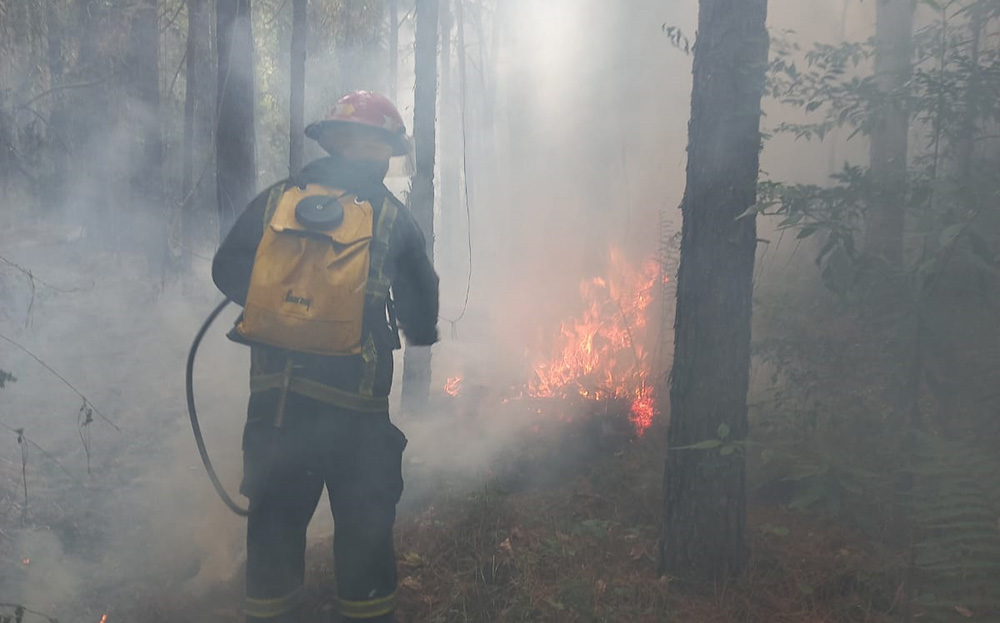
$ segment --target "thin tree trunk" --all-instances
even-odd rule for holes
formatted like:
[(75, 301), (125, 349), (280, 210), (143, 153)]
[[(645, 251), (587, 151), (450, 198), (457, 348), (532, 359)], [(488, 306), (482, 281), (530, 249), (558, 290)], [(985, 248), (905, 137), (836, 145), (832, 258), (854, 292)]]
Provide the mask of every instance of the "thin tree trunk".
[(760, 143), (760, 107), (767, 61), (766, 0), (701, 0), (697, 43), (695, 49), (686, 192), (682, 206), (683, 221), (675, 329), (675, 358), (670, 387), (670, 416), (660, 548), (660, 572), (694, 582), (723, 583), (741, 575), (746, 563), (746, 522), (745, 457), (738, 446), (728, 445), (702, 450), (681, 448), (712, 440), (728, 443), (746, 439), (748, 430), (746, 398), (749, 384), (751, 295), (757, 229), (753, 218), (739, 218), (756, 200)]
[[(414, 123), (414, 134), (416, 163), (411, 192), (409, 196), (411, 210), (425, 235), (428, 255), (434, 260), (434, 188), (433, 181), (435, 157), (435, 125), (437, 84), (438, 0), (416, 0)], [(426, 347), (407, 347), (404, 354), (402, 400), (409, 410), (418, 410), (427, 404), (431, 377), (431, 349)]]
[(864, 243), (865, 253), (880, 258), (897, 267), (902, 261), (909, 116), (903, 93), (912, 70), (912, 37), (915, 0), (880, 0), (876, 5), (876, 35), (875, 76), (880, 89), (887, 99), (887, 105), (875, 113), (875, 120), (870, 139), (870, 162), (871, 174), (877, 193), (869, 208), (867, 228)]
[(441, 71), (439, 124), (440, 128), (439, 152), (440, 162), (440, 221), (438, 225), (443, 243), (438, 250), (443, 270), (450, 270), (455, 266), (457, 233), (459, 229), (458, 218), (459, 190), (459, 153), (460, 125), (457, 110), (452, 71), (452, 43), (451, 34), (454, 23), (450, 0), (440, 0), (440, 67)]
[(237, 217), (254, 196), (256, 183), (254, 112), (254, 66), (250, 0), (217, 0), (218, 100), (218, 122), (216, 135), (217, 185), (220, 237), (224, 237)]
[[(840, 138), (840, 127), (835, 127), (830, 133), (829, 137), (828, 152), (828, 171), (831, 175), (837, 173), (840, 166), (838, 160), (838, 150)], [(837, 43), (843, 43), (847, 42), (847, 27), (850, 8), (852, 0), (843, 0), (838, 33)]]
[(186, 87), (182, 176), (182, 245), (191, 250), (203, 243), (210, 217), (216, 211), (209, 209), (214, 200), (211, 191), (214, 185), (215, 176), (213, 167), (215, 119), (215, 90), (211, 68), (213, 64), (209, 0), (187, 0), (188, 20), (186, 59)]
[(977, 5), (971, 13), (969, 23), (971, 34), (969, 54), (970, 73), (968, 79), (963, 106), (963, 117), (956, 147), (956, 165), (961, 193), (967, 209), (972, 209), (975, 202), (974, 164), (975, 140), (980, 115), (978, 100), (983, 96), (980, 92), (981, 84), (981, 71), (980, 66), (982, 50), (982, 40), (984, 21), (981, 8)]
[[(455, 0), (456, 34), (456, 55), (458, 78), (458, 93), (456, 101), (457, 114), (456, 123), (458, 130), (458, 139), (456, 145), (456, 169), (461, 168), (462, 172), (461, 176), (468, 195), (471, 190), (470, 181), (470, 168), (467, 160), (468, 154), (469, 129), (467, 119), (468, 110), (467, 105), (468, 91), (464, 0)], [(456, 184), (455, 193), (460, 194), (459, 184)]]
[(290, 94), (289, 131), (289, 175), (296, 175), (302, 167), (304, 152), (304, 112), (307, 22), (307, 8), (308, 0), (293, 0), (290, 82), (291, 88)]
[[(95, 139), (110, 134), (110, 99), (107, 95), (111, 81), (103, 82), (110, 74), (108, 63), (98, 54), (98, 44), (102, 37), (100, 22), (102, 7), (98, 0), (75, 0), (76, 18), (75, 29), (79, 42), (74, 78), (84, 83), (103, 81), (96, 86), (80, 88), (67, 96), (67, 101), (71, 103), (68, 123), (71, 136), (71, 145), (78, 164), (71, 171), (69, 187), (73, 189), (73, 197), (70, 206), (72, 221), (86, 230), (86, 236), (93, 245), (99, 246), (111, 238), (109, 223), (113, 220), (106, 196), (92, 180), (103, 180), (111, 178), (108, 151), (103, 142)], [(101, 223), (91, 230), (92, 222)]]
[(164, 209), (163, 186), (163, 149), (161, 128), (158, 57), (159, 51), (158, 0), (142, 0), (133, 13), (131, 31), (129, 80), (134, 98), (132, 103), (133, 115), (138, 131), (139, 152), (132, 171), (131, 186), (133, 202), (138, 212), (126, 216), (138, 223), (132, 227), (141, 232), (137, 239), (142, 241), (142, 251), (146, 254), (148, 274), (154, 277), (163, 277), (168, 255), (168, 211)]
[(389, 74), (388, 78), (389, 84), (389, 99), (394, 102), (397, 102), (398, 75), (399, 31), (398, 10), (398, 0), (389, 0)]
[[(53, 147), (50, 151), (53, 170), (53, 182), (42, 188), (43, 204), (52, 209), (63, 206), (67, 196), (66, 182), (68, 173), (69, 159), (68, 147), (70, 142), (68, 134), (69, 124), (65, 103), (66, 95), (60, 91), (52, 94), (52, 109), (50, 117), (50, 123), (53, 140), (51, 142)], [(59, 7), (60, 3), (55, 0), (48, 0), (46, 4), (47, 52), (50, 89), (63, 83), (65, 72), (64, 47), (65, 29)]]

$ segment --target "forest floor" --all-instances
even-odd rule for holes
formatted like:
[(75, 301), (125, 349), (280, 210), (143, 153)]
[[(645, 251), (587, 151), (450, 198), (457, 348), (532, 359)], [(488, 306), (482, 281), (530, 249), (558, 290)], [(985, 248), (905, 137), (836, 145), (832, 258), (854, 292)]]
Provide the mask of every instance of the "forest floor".
[[(442, 478), (431, 494), (419, 494), (419, 501), (401, 504), (396, 533), (400, 575), (398, 620), (402, 623), (519, 622), (631, 622), (740, 623), (890, 621), (899, 590), (892, 572), (892, 554), (842, 524), (751, 495), (748, 522), (749, 567), (744, 581), (705, 595), (678, 590), (671, 578), (655, 573), (665, 429), (660, 423), (639, 438), (593, 447), (593, 456), (554, 461), (545, 452), (547, 435), (525, 439), (513, 463), (507, 455), (480, 473), (479, 487)], [(239, 621), (239, 573), (235, 580), (182, 607), (168, 598), (119, 614), (118, 620), (169, 621)], [(330, 538), (317, 541), (310, 549), (305, 622), (327, 623), (335, 599)], [(431, 467), (411, 466), (411, 478), (419, 489), (438, 476)], [(524, 470), (549, 469), (558, 477), (524, 478)]]

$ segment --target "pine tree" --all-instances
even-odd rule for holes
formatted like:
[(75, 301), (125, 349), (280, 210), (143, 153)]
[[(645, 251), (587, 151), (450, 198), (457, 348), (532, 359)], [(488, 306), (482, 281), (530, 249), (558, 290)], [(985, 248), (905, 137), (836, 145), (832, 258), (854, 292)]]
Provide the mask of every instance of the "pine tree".
[(745, 527), (746, 522), (745, 459), (739, 442), (747, 437), (747, 394), (749, 381), (751, 297), (756, 238), (754, 217), (739, 218), (756, 200), (760, 145), (760, 107), (767, 61), (766, 0), (701, 0), (697, 43), (694, 52), (694, 82), (688, 152), (687, 185), (682, 207), (683, 221), (675, 332), (675, 360), (671, 378), (669, 444), (665, 472), (660, 558), (660, 572), (697, 582), (723, 582), (740, 575), (746, 562)]

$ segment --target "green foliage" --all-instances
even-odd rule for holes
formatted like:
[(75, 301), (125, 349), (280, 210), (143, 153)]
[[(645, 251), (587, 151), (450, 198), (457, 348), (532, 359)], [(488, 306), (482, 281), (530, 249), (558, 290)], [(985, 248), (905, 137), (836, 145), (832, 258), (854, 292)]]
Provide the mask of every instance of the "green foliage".
[(819, 506), (831, 515), (840, 516), (850, 499), (859, 500), (872, 492), (874, 483), (879, 476), (838, 457), (835, 458), (826, 453), (808, 458), (804, 461), (792, 466), (791, 473), (784, 479), (796, 484), (796, 494), (787, 506), (791, 509), (803, 509)]
[(1000, 464), (994, 456), (961, 439), (997, 428), (997, 410), (988, 408), (986, 392), (973, 377), (995, 380), (1000, 354), (992, 340), (1000, 288), (1000, 222), (995, 205), (1000, 192), (1000, 150), (995, 129), (1000, 119), (1000, 42), (992, 35), (1000, 17), (999, 0), (927, 0), (933, 19), (914, 34), (911, 77), (901, 89), (887, 93), (870, 70), (876, 49), (872, 40), (801, 48), (787, 32), (774, 37), (767, 92), (776, 103), (796, 110), (797, 123), (779, 123), (769, 131), (805, 140), (827, 140), (835, 130), (850, 140), (869, 135), (888, 110), (902, 110), (910, 119), (909, 161), (903, 187), (890, 198), (904, 205), (903, 262), (895, 265), (868, 254), (863, 236), (869, 207), (886, 203), (886, 180), (877, 179), (867, 167), (848, 163), (825, 184), (796, 184), (767, 179), (760, 184), (758, 201), (744, 217), (763, 216), (813, 250), (823, 286), (835, 295), (839, 307), (822, 318), (852, 317), (833, 329), (814, 316), (805, 328), (789, 329), (786, 309), (766, 337), (755, 342), (753, 355), (771, 375), (770, 398), (755, 406), (757, 434), (781, 437), (794, 448), (769, 463), (765, 485), (794, 508), (820, 510), (880, 530), (885, 538), (913, 535), (912, 562), (900, 564), (911, 569), (915, 598), (911, 608), (923, 620), (996, 620), (1000, 613)]
[(918, 594), (916, 602), (926, 611), (925, 620), (940, 621), (961, 620), (971, 614), (984, 620), (1000, 615), (1000, 464), (994, 452), (988, 452), (969, 442), (949, 441), (933, 435), (920, 435), (915, 443), (916, 459), (909, 473), (914, 482), (910, 504), (918, 533), (914, 546), (913, 563)]

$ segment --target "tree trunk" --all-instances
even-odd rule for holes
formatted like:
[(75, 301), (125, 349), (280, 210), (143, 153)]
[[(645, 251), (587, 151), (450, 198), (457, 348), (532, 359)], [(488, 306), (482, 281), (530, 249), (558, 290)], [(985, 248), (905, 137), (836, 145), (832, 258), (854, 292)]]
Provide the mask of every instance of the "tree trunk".
[[(52, 106), (50, 117), (51, 147), (49, 152), (52, 165), (52, 180), (41, 189), (43, 204), (52, 210), (62, 206), (67, 198), (67, 190), (66, 185), (69, 166), (69, 120), (64, 94), (59, 91), (51, 94)], [(60, 3), (55, 0), (50, 0), (46, 3), (47, 57), (50, 88), (62, 84), (65, 78), (65, 64), (64, 53), (66, 32), (60, 10)]]
[[(415, 168), (409, 200), (411, 209), (426, 238), (427, 254), (434, 260), (434, 188), (433, 183), (435, 156), (435, 129), (437, 82), (438, 0), (416, 0), (415, 69), (414, 114)], [(402, 399), (408, 409), (418, 410), (427, 404), (431, 375), (431, 350), (426, 347), (407, 347), (404, 354), (404, 365)]]
[(389, 86), (388, 90), (389, 98), (393, 103), (397, 102), (398, 77), (399, 29), (398, 6), (398, 0), (389, 0), (389, 40), (388, 44), (389, 52), (389, 74), (388, 78)]
[(209, 0), (187, 0), (188, 20), (186, 59), (186, 86), (182, 175), (182, 244), (191, 251), (203, 242), (212, 211), (208, 209), (213, 201), (210, 192), (214, 184), (213, 158), (214, 146), (212, 138), (214, 133), (215, 88), (213, 84), (211, 68), (213, 64)]
[(452, 44), (451, 33), (455, 22), (451, 9), (451, 0), (440, 0), (440, 68), (441, 72), (439, 124), (440, 128), (439, 151), (440, 163), (440, 222), (438, 226), (443, 244), (439, 246), (438, 253), (442, 270), (450, 271), (455, 267), (457, 258), (456, 250), (459, 228), (458, 217), (459, 195), (459, 166), (461, 131), (459, 112), (456, 101), (452, 71)]
[(307, 27), (307, 8), (308, 0), (293, 0), (291, 55), (290, 80), (289, 143), (289, 175), (296, 175), (302, 167), (304, 152), (304, 109)]
[(965, 90), (961, 123), (956, 143), (956, 166), (961, 196), (966, 209), (975, 209), (976, 198), (975, 169), (974, 153), (979, 122), (981, 117), (979, 100), (982, 99), (981, 88), (981, 66), (983, 29), (985, 18), (981, 5), (974, 5), (970, 13), (969, 26), (970, 31), (969, 54), (969, 74)]
[(218, 84), (218, 122), (216, 134), (217, 190), (220, 238), (225, 236), (235, 220), (255, 194), (256, 178), (254, 116), (254, 66), (250, 0), (216, 0), (217, 14)]
[(99, 54), (99, 44), (103, 34), (100, 22), (104, 9), (98, 0), (75, 0), (76, 22), (74, 27), (79, 43), (74, 79), (94, 86), (85, 86), (66, 94), (70, 109), (68, 123), (71, 139), (70, 143), (76, 163), (69, 172), (71, 176), (66, 185), (73, 195), (69, 205), (71, 222), (83, 228), (90, 242), (96, 246), (106, 243), (111, 236), (109, 225), (112, 221), (111, 207), (107, 199), (108, 192), (93, 180), (111, 180), (110, 154), (106, 139), (111, 133), (111, 69), (106, 59)]
[[(756, 234), (754, 218), (737, 218), (755, 203), (760, 149), (760, 107), (767, 61), (766, 0), (701, 0), (697, 43), (694, 52), (694, 76), (689, 140), (686, 194), (682, 206), (683, 221), (675, 329), (675, 358), (670, 387), (670, 416), (660, 548), (660, 572), (693, 582), (723, 583), (742, 574), (746, 559), (745, 528), (746, 519), (745, 456), (732, 442), (747, 439), (747, 394), (749, 381), (751, 297)], [(722, 445), (709, 449), (678, 449), (703, 442), (725, 439)]]
[(881, 0), (876, 3), (875, 74), (878, 85), (887, 98), (887, 105), (875, 112), (873, 128), (870, 139), (870, 169), (876, 194), (869, 208), (867, 228), (863, 248), (868, 255), (881, 258), (893, 266), (901, 265), (902, 260), (909, 115), (903, 94), (912, 69), (912, 36), (915, 0)]
[(141, 244), (140, 249), (146, 256), (148, 274), (153, 277), (163, 277), (168, 255), (168, 213), (163, 206), (163, 149), (161, 128), (158, 59), (159, 51), (158, 0), (142, 0), (133, 13), (131, 28), (129, 79), (133, 100), (131, 104), (138, 142), (138, 153), (131, 172), (131, 190), (135, 211), (125, 216), (136, 224), (132, 226), (135, 237)]

